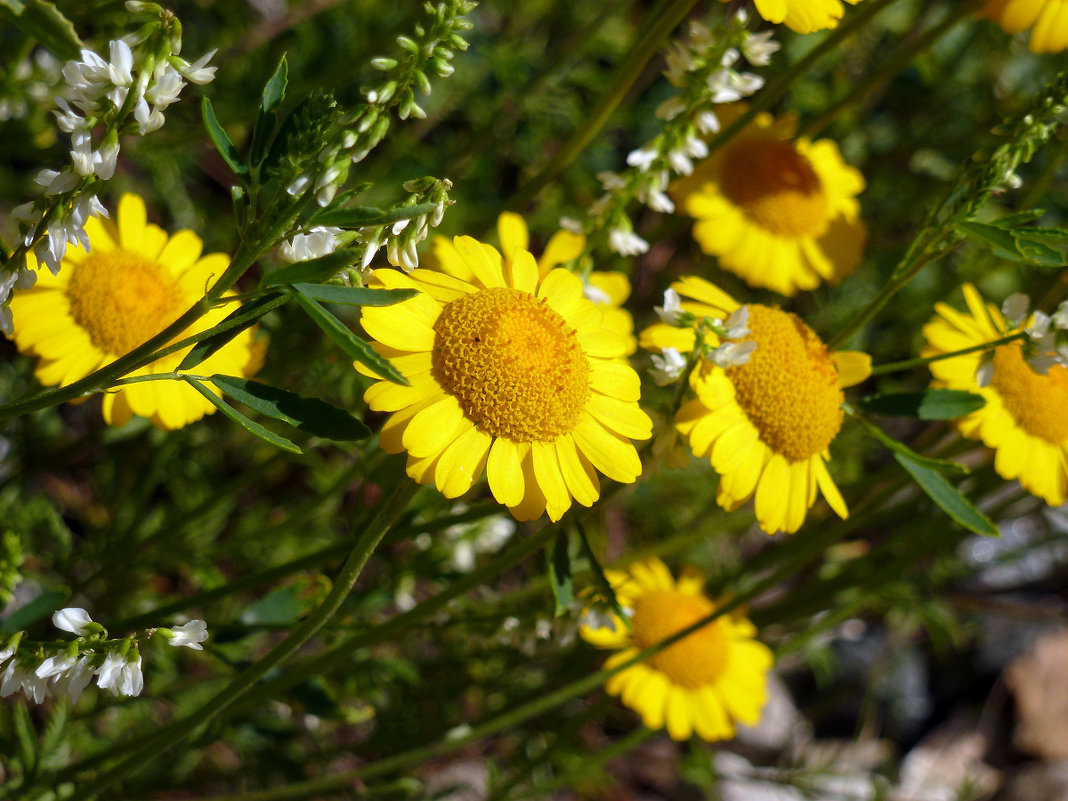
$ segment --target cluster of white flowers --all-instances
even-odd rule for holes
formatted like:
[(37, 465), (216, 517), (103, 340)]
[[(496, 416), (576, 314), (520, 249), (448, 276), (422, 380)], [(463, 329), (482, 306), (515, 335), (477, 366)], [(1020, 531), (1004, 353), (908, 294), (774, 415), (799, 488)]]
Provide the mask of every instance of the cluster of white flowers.
[[(119, 136), (134, 133), (144, 135), (164, 125), (164, 111), (177, 100), (187, 81), (203, 85), (213, 80), (216, 68), (207, 65), (215, 50), (191, 63), (180, 57), (181, 41), (175, 19), (153, 3), (127, 2), (128, 11), (159, 13), (161, 25), (108, 42), (108, 60), (91, 49), (82, 49), (79, 60), (70, 60), (62, 66), (63, 88), (54, 98), (57, 127), (71, 137), (70, 164), (59, 170), (43, 169), (35, 179), (43, 189), (43, 198), (16, 207), (11, 214), (21, 233), (23, 249), (32, 250), (39, 261), (57, 275), (68, 245), (79, 245), (88, 251), (89, 243), (83, 226), (90, 216), (108, 216), (94, 191), (99, 182), (113, 178), (120, 150)], [(37, 276), (26, 268), (20, 253), (0, 270), (0, 329), (9, 337), (13, 331), (7, 302), (12, 290), (32, 286)]]
[[(49, 691), (69, 696), (75, 704), (95, 676), (99, 688), (117, 696), (138, 696), (143, 688), (142, 659), (132, 637), (115, 643), (102, 640), (106, 635), (105, 628), (92, 620), (85, 609), (72, 607), (59, 610), (53, 614), (52, 621), (56, 628), (79, 637), (54, 655), (41, 659), (38, 648), (32, 656), (24, 657), (18, 654), (21, 635), (16, 635), (6, 647), (0, 649), (0, 665), (6, 664), (0, 676), (0, 697), (6, 697), (21, 690), (26, 698), (37, 703), (43, 702)], [(166, 638), (169, 645), (202, 650), (201, 644), (208, 636), (204, 620), (193, 620), (172, 629), (160, 628), (149, 631)]]
[[(1035, 372), (1044, 375), (1056, 365), (1068, 368), (1068, 301), (1063, 301), (1051, 316), (1039, 310), (1030, 311), (1030, 300), (1025, 294), (1015, 293), (1004, 301), (1001, 311), (1011, 329), (1022, 327), (1025, 335), (1023, 346), (1025, 359)], [(993, 351), (987, 351), (981, 359), (976, 373), (977, 384), (982, 387), (988, 386), (993, 379), (994, 373)]]
[(659, 105), (655, 114), (666, 123), (664, 128), (650, 141), (629, 153), (626, 160), (631, 171), (621, 174), (606, 171), (598, 175), (605, 193), (588, 209), (590, 230), (606, 228), (609, 248), (620, 255), (631, 256), (647, 252), (649, 244), (634, 232), (633, 225), (625, 210), (627, 203), (633, 196), (657, 213), (672, 213), (676, 207), (666, 191), (673, 174), (690, 175), (698, 162), (710, 153), (705, 139), (720, 130), (720, 121), (713, 106), (737, 101), (758, 91), (765, 83), (760, 76), (735, 69), (742, 56), (753, 66), (765, 66), (779, 46), (768, 32), (757, 34), (745, 30), (746, 14), (742, 10), (725, 23), (725, 30), (717, 36), (699, 22), (691, 22), (687, 41), (674, 41), (666, 54), (667, 68), (664, 75), (680, 92)]
[(331, 253), (336, 249), (338, 242), (337, 237), (343, 232), (339, 228), (319, 226), (313, 228), (307, 233), (297, 234), (280, 246), (279, 253), (283, 260), (292, 263), (301, 262), (319, 258)]
[(756, 341), (738, 341), (752, 332), (748, 329), (749, 308), (743, 305), (737, 309), (724, 321), (717, 318), (710, 321), (709, 326), (723, 341), (708, 355), (708, 359), (721, 368), (725, 369), (732, 366), (738, 366), (746, 364), (757, 347)]
[(411, 272), (419, 266), (418, 245), (426, 239), (432, 229), (441, 223), (446, 207), (454, 202), (447, 196), (453, 185), (449, 179), (436, 180), (429, 177), (404, 182), (403, 188), (411, 194), (408, 201), (409, 205), (428, 203), (434, 204), (434, 208), (429, 212), (369, 231), (364, 242), (365, 250), (361, 262), (361, 269), (366, 269), (379, 250), (384, 246), (388, 262), (393, 266), (402, 268), (406, 272)]
[(451, 526), (443, 531), (446, 542), (451, 550), (450, 563), (457, 571), (467, 573), (474, 569), (476, 558), (480, 554), (497, 552), (512, 536), (516, 530), (516, 524), (510, 517), (502, 515), (493, 515), (481, 519), (473, 523), (464, 523)]
[[(752, 341), (739, 341), (751, 333), (748, 326), (749, 314), (748, 306), (742, 305), (724, 320), (717, 318), (707, 318), (701, 322), (701, 327), (715, 334), (721, 344), (705, 353), (705, 358), (723, 369), (746, 364), (757, 347), (757, 343)], [(659, 386), (666, 386), (678, 380), (686, 370), (688, 359), (675, 348), (662, 348), (661, 354), (652, 356), (653, 367), (648, 371)], [(681, 298), (674, 289), (665, 289), (663, 305), (653, 308), (663, 324), (679, 327), (689, 327), (695, 323), (694, 316), (682, 308)]]

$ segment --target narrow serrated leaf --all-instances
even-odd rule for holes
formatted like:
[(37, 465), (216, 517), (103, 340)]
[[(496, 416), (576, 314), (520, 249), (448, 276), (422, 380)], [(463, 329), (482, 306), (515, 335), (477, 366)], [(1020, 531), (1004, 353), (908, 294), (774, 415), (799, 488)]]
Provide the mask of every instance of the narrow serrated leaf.
[(371, 432), (363, 423), (339, 407), (317, 398), (309, 398), (259, 382), (234, 376), (215, 375), (211, 377), (212, 383), (226, 395), (259, 413), (284, 422), (306, 433), (322, 438), (338, 441), (358, 440), (370, 436)]
[(69, 592), (62, 590), (50, 590), (42, 593), (20, 607), (8, 617), (0, 623), (0, 635), (8, 635), (27, 628), (37, 621), (49, 616), (66, 602), (69, 596)]
[(958, 523), (974, 533), (989, 536), (999, 536), (999, 531), (992, 521), (977, 509), (954, 487), (938, 472), (900, 453), (894, 453), (895, 460), (907, 471), (930, 498), (949, 516)]
[(202, 117), (209, 137), (226, 164), (237, 177), (247, 179), (249, 174), (248, 167), (244, 162), (238, 149), (233, 143), (217, 119), (211, 102), (208, 97), (202, 97)]
[(27, 35), (40, 43), (58, 57), (65, 60), (77, 59), (84, 45), (80, 39), (73, 24), (57, 8), (54, 4), (45, 0), (0, 0), (0, 18), (5, 18)]
[(566, 531), (561, 530), (557, 535), (548, 555), (548, 570), (550, 582), (554, 598), (554, 616), (558, 617), (568, 612), (573, 599), (573, 582), (569, 552), (569, 538)]
[(409, 385), (407, 379), (373, 349), (370, 344), (356, 336), (333, 315), (314, 300), (294, 289), (294, 296), (315, 323), (353, 360), (365, 365), (384, 378), (398, 384)]
[(266, 113), (275, 112), (280, 106), (284, 99), (288, 83), (288, 65), (286, 55), (282, 54), (275, 71), (264, 87), (261, 97), (260, 110)]
[(1012, 232), (999, 227), (970, 220), (959, 224), (960, 231), (975, 241), (987, 247), (1000, 257), (1016, 261), (1021, 261), (1025, 259), (1020, 252), (1017, 241)]
[(1065, 265), (1065, 254), (1037, 238), (1030, 238), (1030, 229), (1015, 229), (1018, 249), (1027, 260), (1039, 266), (1050, 268), (1059, 268)]
[(325, 209), (312, 215), (309, 220), (309, 225), (317, 225), (346, 228), (374, 227), (393, 223), (433, 212), (437, 206), (431, 202), (386, 209), (364, 206), (357, 206), (339, 209)]
[(885, 434), (880, 428), (864, 418), (863, 416), (854, 414), (853, 418), (864, 428), (866, 432), (890, 450), (896, 455), (900, 455), (915, 463), (936, 471), (958, 475), (967, 475), (971, 472), (967, 467), (952, 461), (925, 456), (914, 451), (902, 443)]
[(417, 289), (375, 289), (318, 284), (296, 283), (292, 287), (305, 296), (320, 302), (365, 306), (387, 306), (396, 304), (419, 294)]
[(267, 286), (277, 286), (285, 284), (303, 284), (308, 283), (317, 284), (324, 280), (332, 278), (355, 262), (359, 254), (356, 249), (344, 248), (317, 258), (288, 265), (265, 275), (262, 282)]
[(1043, 242), (1054, 245), (1063, 245), (1068, 244), (1068, 231), (1062, 229), (1052, 228), (1039, 228), (1026, 227), (1013, 229), (1013, 233), (1019, 238), (1024, 238)]
[(913, 417), (924, 420), (954, 420), (985, 407), (985, 398), (963, 390), (933, 389), (921, 392), (890, 393), (866, 397), (857, 404), (866, 411), (877, 414)]
[(250, 419), (226, 403), (197, 380), (189, 376), (182, 377), (229, 419), (259, 438), (283, 450), (293, 453), (299, 454), (303, 451), (289, 440), (276, 434)]
[(243, 331), (253, 325), (267, 313), (287, 302), (291, 296), (281, 292), (272, 292), (242, 305), (218, 324), (204, 332), (208, 336), (195, 345), (178, 366), (177, 371), (190, 370), (211, 356)]

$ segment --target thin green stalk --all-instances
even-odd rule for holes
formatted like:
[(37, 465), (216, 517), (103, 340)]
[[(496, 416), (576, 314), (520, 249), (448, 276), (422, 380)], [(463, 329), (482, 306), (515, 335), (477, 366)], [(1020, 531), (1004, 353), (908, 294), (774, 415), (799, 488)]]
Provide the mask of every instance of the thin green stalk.
[(77, 789), (70, 799), (90, 799), (107, 790), (132, 772), (145, 767), (169, 749), (187, 738), (203, 725), (214, 719), (254, 687), (260, 679), (294, 653), (320, 630), (333, 616), (341, 606), (374, 550), (389, 529), (406, 509), (420, 487), (406, 478), (395, 489), (390, 497), (381, 502), (373, 520), (359, 536), (328, 595), (316, 609), (282, 641), (267, 654), (236, 676), (217, 694), (193, 713), (168, 729), (165, 737), (153, 738), (87, 785)]
[(871, 370), (872, 375), (884, 374), (909, 370), (935, 362), (977, 352), (991, 350), (999, 346), (1027, 338), (1026, 332), (1021, 331), (986, 343), (955, 351), (929, 357), (917, 358), (873, 366)]
[(898, 0), (868, 0), (849, 15), (847, 19), (825, 37), (822, 42), (811, 50), (795, 64), (760, 90), (749, 102), (747, 111), (716, 135), (709, 143), (710, 153), (726, 143), (747, 125), (760, 113), (767, 110), (783, 97), (792, 85), (825, 56), (837, 50), (844, 40), (868, 23), (880, 12)]
[[(639, 39), (616, 72), (612, 86), (588, 116), (585, 123), (560, 149), (549, 163), (543, 169), (516, 192), (505, 204), (506, 209), (520, 208), (565, 170), (595, 137), (624, 98), (647, 64), (660, 48), (665, 40), (696, 4), (697, 0), (673, 0), (648, 28), (647, 33)], [(876, 2), (888, 2), (893, 0), (876, 0)]]
[(801, 124), (797, 136), (815, 137), (834, 121), (840, 112), (850, 106), (866, 99), (881, 84), (888, 82), (902, 71), (917, 55), (927, 50), (961, 20), (973, 13), (978, 4), (978, 0), (966, 0), (955, 4), (941, 21), (901, 48), (891, 59), (880, 62), (878, 68), (870, 73), (861, 81), (854, 84), (846, 95), (833, 104), (819, 116)]

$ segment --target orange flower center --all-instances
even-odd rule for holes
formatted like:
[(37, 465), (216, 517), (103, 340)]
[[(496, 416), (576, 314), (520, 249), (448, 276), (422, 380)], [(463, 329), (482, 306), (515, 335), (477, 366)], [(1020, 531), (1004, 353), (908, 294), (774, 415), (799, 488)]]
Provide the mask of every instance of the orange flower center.
[(771, 307), (749, 304), (749, 324), (751, 332), (745, 339), (755, 341), (758, 345), (747, 364), (728, 368), (727, 374), (734, 386), (736, 400), (759, 432), (762, 442), (791, 462), (799, 462), (824, 451), (839, 431), (843, 415), (840, 406), (843, 400), (838, 373), (821, 340), (808, 326), (795, 315)]
[(991, 385), (997, 392), (1006, 408), (1024, 431), (1053, 445), (1061, 445), (1068, 442), (1068, 369), (1058, 365), (1051, 367), (1047, 375), (1036, 374), (1027, 364), (1018, 345), (1010, 344), (996, 348), (994, 358), (994, 371)]
[(445, 305), (434, 326), (436, 335), (433, 357), (434, 374), (445, 389), (457, 398), (465, 414), (493, 436), (502, 436), (515, 442), (552, 441), (574, 429), (589, 397), (589, 365), (574, 332), (557, 312), (533, 295), (512, 288), (491, 288), (458, 298)]
[[(648, 660), (647, 664), (663, 673), (675, 684), (692, 689), (715, 683), (725, 668), (727, 656), (727, 640), (723, 628), (718, 621), (713, 621), (663, 650)], [(643, 594), (634, 603), (634, 613), (631, 621), (634, 644), (643, 649), (657, 643), (691, 625), (715, 611), (714, 605), (704, 597), (687, 595), (673, 590), (658, 590)]]
[(183, 313), (188, 305), (178, 284), (161, 265), (123, 249), (108, 252), (92, 251), (81, 263), (69, 266), (72, 271), (66, 290), (72, 318), (89, 336), (94, 346), (106, 353), (120, 355), (128, 353), (165, 328)]
[(820, 179), (809, 160), (790, 143), (767, 138), (741, 140), (725, 149), (720, 161), (721, 192), (756, 224), (773, 234), (789, 238), (817, 237), (823, 234), (828, 226), (827, 199)]

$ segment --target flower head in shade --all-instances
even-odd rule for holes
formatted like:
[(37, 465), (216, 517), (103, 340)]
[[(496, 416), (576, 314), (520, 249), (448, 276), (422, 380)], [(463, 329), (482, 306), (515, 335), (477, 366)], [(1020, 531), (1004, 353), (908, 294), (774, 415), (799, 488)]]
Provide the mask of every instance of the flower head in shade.
[[(608, 680), (606, 691), (621, 698), (623, 704), (636, 711), (649, 729), (666, 728), (672, 738), (683, 741), (693, 734), (710, 741), (733, 738), (736, 724), (756, 725), (766, 700), (767, 675), (774, 661), (770, 650), (755, 638), (756, 628), (743, 617), (725, 614), (646, 660), (625, 669)], [(585, 624), (580, 630), (582, 637), (598, 647), (620, 649), (604, 663), (609, 669), (632, 659), (637, 653), (698, 622), (715, 611), (717, 605), (703, 593), (703, 579), (692, 572), (675, 580), (663, 562), (654, 558), (632, 564), (624, 571), (605, 571), (621, 606), (629, 615), (629, 625), (611, 614), (597, 628)], [(596, 622), (593, 616), (585, 616), (585, 622)]]
[[(202, 240), (188, 229), (170, 235), (147, 221), (145, 203), (129, 193), (121, 198), (115, 223), (91, 217), (84, 221), (90, 247), (67, 249), (59, 274), (39, 269), (37, 285), (19, 292), (11, 301), (14, 337), (20, 351), (41, 357), (35, 375), (44, 385), (68, 385), (135, 349), (168, 326), (193, 305), (228, 266), (228, 256), (218, 253), (202, 255)], [(135, 414), (149, 418), (157, 427), (174, 430), (215, 411), (215, 407), (192, 387), (181, 381), (152, 381), (122, 386), (103, 395), (103, 415), (108, 424), (123, 425)], [(199, 373), (247, 376), (257, 371), (262, 355), (250, 329), (238, 335), (196, 368)], [(131, 376), (173, 372), (188, 352), (188, 347), (131, 372)], [(175, 337), (176, 341), (216, 325), (233, 310), (220, 305)]]
[[(603, 326), (627, 340), (626, 356), (634, 353), (636, 348), (632, 315), (621, 305), (630, 297), (631, 287), (627, 274), (617, 271), (593, 271), (584, 277), (584, 295), (600, 309), (603, 315)], [(552, 269), (563, 266), (580, 256), (585, 248), (586, 240), (584, 235), (565, 230), (559, 230), (551, 237), (538, 261), (539, 274), (543, 279)], [(520, 215), (510, 212), (503, 212), (498, 218), (497, 230), (504, 262), (508, 266), (515, 250), (529, 251), (529, 233), (525, 221)]]
[[(676, 429), (687, 438), (695, 456), (708, 458), (720, 477), (716, 501), (725, 509), (734, 510), (754, 496), (757, 521), (766, 532), (797, 531), (820, 491), (833, 510), (844, 518), (848, 509), (826, 467), (830, 445), (842, 425), (842, 389), (864, 380), (870, 373), (870, 357), (856, 352), (830, 352), (816, 334), (797, 316), (768, 305), (748, 304), (747, 335), (737, 343), (756, 343), (745, 361), (704, 358), (689, 379), (696, 398), (683, 404), (675, 418)], [(717, 287), (698, 277), (685, 277), (672, 286), (685, 299), (681, 308), (699, 320), (728, 318), (741, 305)], [(692, 352), (697, 342), (697, 327), (681, 328), (658, 323), (641, 332), (640, 345), (651, 350), (673, 347), (682, 352)], [(719, 339), (708, 331), (703, 346), (719, 350)]]
[[(773, 23), (785, 23), (790, 29), (799, 33), (807, 33), (836, 27), (845, 12), (841, 0), (755, 0), (756, 9), (762, 18)], [(851, 4), (857, 4), (861, 0), (845, 0)]]
[(996, 21), (1006, 33), (1016, 34), (1030, 28), (1029, 49), (1036, 53), (1057, 53), (1068, 47), (1068, 5), (1062, 0), (986, 0), (984, 11), (985, 15)]
[(195, 619), (183, 624), (169, 629), (171, 636), (167, 637), (168, 645), (175, 647), (183, 646), (195, 650), (203, 650), (201, 643), (208, 639), (206, 621), (199, 619)]
[[(846, 164), (832, 140), (793, 139), (798, 120), (790, 114), (777, 119), (763, 112), (750, 125), (699, 165), (692, 175), (674, 182), (669, 190), (680, 208), (696, 220), (692, 235), (704, 252), (716, 256), (722, 268), (743, 278), (751, 287), (766, 287), (786, 296), (817, 287), (821, 282), (836, 283), (859, 267), (868, 235), (856, 196), (866, 185), (860, 172)], [(745, 109), (741, 103), (721, 112), (726, 126)]]
[[(1062, 505), (1068, 495), (1068, 368), (1054, 362), (1043, 376), (1028, 364), (1024, 349), (1018, 341), (988, 351), (973, 352), (930, 363), (935, 386), (968, 391), (982, 396), (986, 402), (982, 408), (958, 420), (957, 427), (964, 436), (981, 441), (995, 451), (994, 469), (1005, 479), (1018, 479), (1023, 488), (1054, 506)], [(920, 353), (925, 357), (958, 351), (993, 341), (1022, 329), (1022, 325), (1010, 327), (996, 306), (985, 303), (974, 286), (965, 283), (963, 290), (968, 312), (961, 312), (945, 304), (935, 304), (937, 316), (922, 329), (928, 345)], [(984, 373), (989, 374), (986, 382), (979, 380)]]
[(536, 519), (544, 512), (557, 521), (574, 501), (589, 506), (599, 497), (598, 471), (619, 482), (632, 483), (642, 471), (633, 440), (651, 436), (651, 420), (638, 406), (640, 378), (623, 359), (627, 342), (603, 325), (603, 312), (583, 295), (583, 282), (571, 272), (557, 267), (542, 277), (530, 251), (515, 249), (506, 264), (497, 249), (466, 236), (436, 245), (440, 271), (421, 269), (407, 276), (392, 270), (376, 270), (370, 286), (419, 289), (419, 295), (392, 307), (363, 307), (361, 323), (377, 348), (411, 383), (407, 387), (381, 379), (363, 395), (371, 410), (393, 413), (381, 429), (380, 442), (386, 453), (408, 452), (407, 473), (420, 483), (433, 483), (449, 499), (463, 495), (485, 471), (492, 494), (520, 520)]

